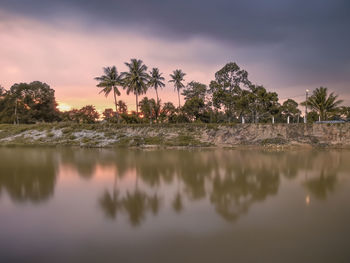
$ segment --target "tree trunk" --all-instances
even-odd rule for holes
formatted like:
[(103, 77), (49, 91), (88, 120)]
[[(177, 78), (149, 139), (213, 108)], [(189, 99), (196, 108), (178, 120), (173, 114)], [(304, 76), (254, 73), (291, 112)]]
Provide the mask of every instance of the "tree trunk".
[(18, 99), (16, 99), (15, 106), (15, 117), (14, 124), (19, 124), (18, 116), (17, 112), (18, 104)]
[(149, 117), (150, 125), (152, 124), (152, 110), (150, 100), (149, 101), (149, 108), (150, 110), (149, 115), (150, 113)]
[(138, 117), (138, 95), (136, 92), (136, 111)]
[(180, 98), (179, 89), (177, 89), (178, 93), (178, 97), (179, 105), (179, 110), (181, 106), (180, 102)]
[(118, 107), (116, 97), (116, 93), (114, 88), (113, 86), (114, 101), (115, 102), (116, 114), (118, 125), (120, 122), (118, 111)]
[(17, 100), (16, 102), (14, 112), (15, 117), (14, 120), (14, 124), (17, 124)]
[(159, 103), (159, 99), (157, 89), (155, 89), (156, 93), (157, 101), (157, 105)]

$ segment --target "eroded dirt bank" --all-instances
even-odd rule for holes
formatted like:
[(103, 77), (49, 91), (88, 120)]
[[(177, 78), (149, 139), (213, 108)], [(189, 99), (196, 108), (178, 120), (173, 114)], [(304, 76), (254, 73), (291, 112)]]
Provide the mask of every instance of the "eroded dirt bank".
[(350, 148), (350, 124), (274, 124), (240, 124), (230, 125), (196, 124), (160, 125), (120, 125), (98, 124), (80, 124), (59, 123), (57, 124), (15, 125), (0, 125), (0, 146), (21, 145), (44, 145), (51, 146), (66, 145), (86, 147), (112, 147), (116, 146), (131, 147), (150, 147), (154, 146), (167, 147), (185, 146), (200, 147), (231, 147), (244, 146), (285, 147), (289, 146), (328, 147), (333, 147)]

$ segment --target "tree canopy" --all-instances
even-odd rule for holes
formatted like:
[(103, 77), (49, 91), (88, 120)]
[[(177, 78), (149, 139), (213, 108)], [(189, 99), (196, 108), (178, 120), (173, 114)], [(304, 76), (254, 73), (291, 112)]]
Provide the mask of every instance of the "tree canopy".
[(57, 103), (55, 99), (55, 92), (48, 84), (37, 81), (29, 83), (24, 83), (14, 84), (9, 91), (3, 93), (1, 103), (0, 122), (9, 123), (25, 123), (46, 122), (59, 121), (59, 113), (57, 109)]
[(338, 110), (340, 105), (343, 101), (342, 100), (338, 100), (338, 95), (336, 95), (332, 92), (333, 93), (328, 94), (328, 88), (324, 87), (320, 87), (320, 88), (315, 89), (312, 94), (308, 99), (308, 100), (303, 103), (303, 105), (306, 105), (319, 114), (320, 118), (321, 121), (326, 120), (327, 120), (329, 116), (333, 114)]

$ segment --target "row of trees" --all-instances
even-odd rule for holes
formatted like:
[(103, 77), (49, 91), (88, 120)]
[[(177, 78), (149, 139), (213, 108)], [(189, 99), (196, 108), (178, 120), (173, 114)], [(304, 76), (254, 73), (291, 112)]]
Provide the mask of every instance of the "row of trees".
[[(190, 122), (194, 121), (209, 122), (238, 122), (243, 120), (254, 123), (263, 122), (270, 122), (272, 117), (278, 122), (286, 122), (287, 118), (293, 122), (299, 122), (301, 115), (298, 103), (292, 99), (288, 99), (281, 106), (277, 93), (267, 91), (263, 86), (253, 84), (248, 77), (248, 72), (242, 69), (235, 63), (228, 63), (215, 74), (215, 80), (211, 81), (209, 86), (195, 81), (184, 84), (186, 74), (180, 69), (174, 70), (170, 77), (169, 83), (173, 83), (179, 101), (177, 109), (171, 102), (162, 104), (158, 94), (158, 89), (163, 88), (165, 79), (157, 68), (153, 68), (148, 74), (146, 65), (140, 60), (132, 59), (130, 63), (125, 63), (129, 71), (118, 74), (115, 66), (104, 68), (104, 75), (95, 78), (98, 82), (97, 87), (102, 88), (101, 92), (107, 96), (113, 91), (116, 110), (114, 114), (110, 108), (104, 114), (106, 121), (127, 121), (137, 122), (140, 115), (144, 120), (152, 122)], [(349, 118), (349, 107), (339, 107), (342, 102), (334, 92), (328, 95), (327, 88), (322, 87), (315, 90), (311, 97), (301, 105), (311, 108), (311, 112), (307, 116), (310, 121), (344, 117)], [(131, 120), (126, 115), (118, 106), (117, 96), (121, 94), (119, 88), (126, 89), (127, 94), (133, 93), (136, 98), (136, 112)], [(156, 93), (156, 100), (145, 97), (139, 102), (138, 97), (147, 93), (149, 88), (153, 88)], [(181, 108), (180, 97), (181, 90), (186, 103)], [(139, 116), (139, 107), (142, 111)]]
[[(253, 84), (248, 77), (248, 72), (242, 69), (235, 63), (228, 63), (215, 74), (215, 79), (208, 85), (195, 81), (190, 81), (185, 85), (185, 73), (180, 69), (174, 70), (168, 82), (172, 83), (178, 96), (178, 107), (171, 102), (162, 103), (157, 92), (165, 86), (165, 79), (157, 67), (148, 72), (148, 67), (140, 60), (132, 59), (126, 64), (128, 71), (119, 73), (115, 66), (104, 68), (104, 74), (94, 79), (98, 81), (97, 87), (102, 88), (100, 92), (107, 96), (113, 94), (115, 109), (106, 109), (101, 116), (91, 104), (79, 109), (75, 109), (65, 112), (59, 112), (53, 91), (47, 84), (36, 81), (29, 84), (25, 83), (15, 84), (8, 91), (0, 86), (0, 123), (27, 123), (61, 121), (72, 121), (82, 123), (92, 123), (98, 121), (101, 117), (108, 122), (126, 123), (155, 122), (166, 122), (170, 123), (189, 122), (219, 123), (226, 122), (271, 122), (272, 118), (277, 122), (286, 122), (287, 118), (292, 122), (299, 122), (302, 114), (296, 101), (289, 99), (280, 104), (277, 92), (269, 92), (264, 86)], [(312, 95), (301, 106), (307, 106), (309, 110), (307, 117), (309, 122), (332, 119), (350, 118), (350, 107), (341, 107), (342, 101), (333, 93), (328, 94), (327, 88), (320, 87), (313, 91)], [(125, 90), (128, 95), (131, 93), (135, 95), (136, 103), (136, 111), (130, 113), (125, 102), (117, 98), (121, 95), (121, 89)], [(149, 89), (154, 89), (156, 93), (156, 98), (144, 97), (140, 102), (138, 97), (146, 95)], [(184, 97), (185, 104), (181, 107), (180, 94)]]

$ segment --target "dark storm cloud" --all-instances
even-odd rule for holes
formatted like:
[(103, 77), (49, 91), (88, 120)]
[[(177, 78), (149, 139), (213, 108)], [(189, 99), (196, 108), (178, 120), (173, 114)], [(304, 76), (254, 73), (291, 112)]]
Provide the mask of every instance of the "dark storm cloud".
[[(241, 0), (237, 1), (229, 0), (196, 0), (149, 1), (141, 0), (53, 0), (49, 1), (33, 0), (0, 0), (0, 9), (49, 22), (54, 18), (64, 19), (67, 14), (73, 14), (83, 19), (89, 28), (109, 27), (147, 26), (152, 33), (165, 38), (178, 40), (196, 36), (201, 36), (221, 41), (233, 47), (232, 52), (228, 57), (234, 56), (234, 48), (238, 47), (245, 49), (248, 57), (250, 51), (256, 55), (255, 60), (268, 61), (280, 65), (288, 71), (292, 82), (314, 83), (317, 78), (321, 81), (327, 81), (350, 82), (350, 76), (350, 0)], [(297, 74), (299, 79), (294, 79)]]
[(141, 0), (137, 1), (133, 0), (45, 0), (1, 0), (1, 6), (14, 12), (19, 12), (24, 15), (32, 16), (37, 18), (48, 19), (54, 15), (62, 15), (66, 12), (72, 11), (86, 16), (94, 22), (105, 22), (112, 27), (116, 24), (148, 24), (154, 26), (156, 31), (161, 27), (169, 36), (184, 37), (200, 34), (216, 37), (237, 43), (242, 43), (250, 45), (257, 45), (263, 43), (273, 43), (286, 40), (293, 36), (304, 37), (310, 34), (319, 36), (325, 34), (332, 37), (329, 33), (339, 33), (338, 37), (349, 38), (347, 32), (350, 20), (350, 1), (330, 0), (326, 1), (322, 0), (268, 0), (264, 1), (258, 0), (251, 1), (247, 0), (233, 1), (217, 0), (213, 1), (197, 0), (158, 1), (152, 0), (147, 1)]

